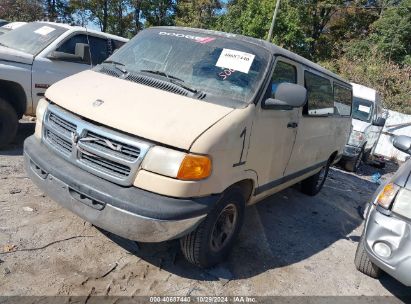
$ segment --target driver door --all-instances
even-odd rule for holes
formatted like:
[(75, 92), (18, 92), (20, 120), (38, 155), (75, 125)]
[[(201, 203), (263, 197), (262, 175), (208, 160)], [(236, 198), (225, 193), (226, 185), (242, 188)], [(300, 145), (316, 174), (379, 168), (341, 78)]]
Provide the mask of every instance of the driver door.
[[(300, 109), (296, 108), (291, 110), (269, 109), (258, 107), (256, 111), (256, 115), (250, 145), (251, 149), (249, 154), (252, 161), (252, 167), (257, 168), (259, 185), (255, 193), (264, 197), (274, 192), (276, 188), (282, 184), (284, 173), (291, 155), (298, 128), (298, 120)], [(274, 97), (277, 88), (280, 83), (298, 83), (298, 79), (297, 75), (298, 67), (293, 61), (279, 57), (276, 62), (274, 71), (265, 99)]]

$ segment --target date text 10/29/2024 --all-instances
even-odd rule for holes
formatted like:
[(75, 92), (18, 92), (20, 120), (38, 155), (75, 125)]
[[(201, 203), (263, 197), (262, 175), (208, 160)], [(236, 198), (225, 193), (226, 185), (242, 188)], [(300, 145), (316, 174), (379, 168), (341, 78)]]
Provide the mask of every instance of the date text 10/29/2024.
[(150, 297), (150, 303), (257, 303), (257, 299), (253, 297), (243, 296), (236, 296), (228, 297), (222, 296), (218, 297), (210, 296), (184, 296), (180, 297), (176, 296), (177, 297), (171, 296), (172, 297), (163, 296), (158, 297)]

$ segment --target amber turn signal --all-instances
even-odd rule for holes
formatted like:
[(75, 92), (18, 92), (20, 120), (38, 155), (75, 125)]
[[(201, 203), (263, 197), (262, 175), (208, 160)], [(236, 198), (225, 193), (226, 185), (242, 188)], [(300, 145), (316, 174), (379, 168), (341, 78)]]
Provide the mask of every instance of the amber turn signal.
[(399, 187), (396, 185), (392, 183), (390, 183), (386, 185), (380, 193), (378, 197), (376, 202), (381, 206), (385, 208), (385, 209), (389, 209), (391, 204), (399, 190)]
[(212, 167), (211, 159), (206, 156), (187, 154), (181, 164), (178, 173), (177, 178), (181, 180), (199, 180), (204, 179), (210, 176)]

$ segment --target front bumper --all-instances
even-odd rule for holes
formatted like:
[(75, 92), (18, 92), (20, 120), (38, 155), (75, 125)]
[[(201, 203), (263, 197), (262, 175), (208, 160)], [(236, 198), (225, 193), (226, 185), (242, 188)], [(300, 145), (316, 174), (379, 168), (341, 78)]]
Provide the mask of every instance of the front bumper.
[(123, 187), (93, 175), (73, 165), (55, 154), (32, 136), (27, 139), (24, 144), (24, 158), (26, 171), (35, 184), (54, 200), (77, 215), (96, 226), (125, 238), (143, 242), (159, 242), (180, 237), (194, 230), (218, 201), (221, 195), (211, 195), (206, 197), (181, 199), (168, 197), (156, 194), (133, 187)]
[[(370, 212), (366, 227), (365, 236), (366, 244), (365, 248), (372, 262), (393, 277), (407, 286), (411, 286), (411, 222), (398, 218), (393, 215), (389, 216), (384, 215), (375, 208), (373, 208)], [(373, 247), (376, 242), (383, 242), (391, 248), (392, 252), (391, 256), (387, 258), (382, 258), (374, 251)]]
[(356, 157), (360, 154), (362, 149), (361, 147), (353, 146), (346, 144), (348, 145), (345, 145), (343, 153), (343, 159), (351, 159)]

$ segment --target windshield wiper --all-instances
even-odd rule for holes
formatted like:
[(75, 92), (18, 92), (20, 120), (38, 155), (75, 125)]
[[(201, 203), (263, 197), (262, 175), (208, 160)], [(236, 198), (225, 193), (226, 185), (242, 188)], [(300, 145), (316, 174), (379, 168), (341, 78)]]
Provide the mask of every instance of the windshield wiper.
[(149, 73), (157, 75), (162, 76), (168, 79), (168, 81), (189, 91), (199, 96), (203, 95), (205, 98), (205, 93), (195, 88), (190, 87), (183, 83), (185, 82), (184, 80), (172, 75), (166, 73), (162, 71), (156, 70), (140, 70), (140, 72), (147, 73)]
[(124, 68), (125, 66), (126, 65), (122, 63), (117, 61), (111, 60), (104, 60), (106, 61), (102, 61), (104, 62), (102, 63), (113, 64), (115, 68), (122, 72), (124, 74), (128, 73), (128, 71)]
[(156, 70), (140, 70), (140, 72), (142, 72), (154, 74), (158, 75), (163, 76), (169, 79), (173, 79), (183, 82), (185, 81), (179, 78), (168, 74), (162, 71)]

